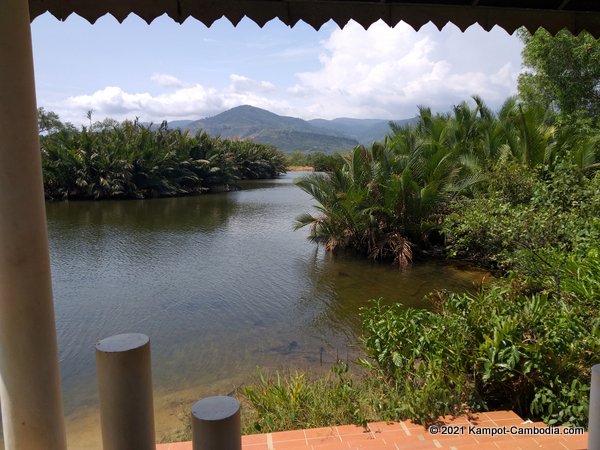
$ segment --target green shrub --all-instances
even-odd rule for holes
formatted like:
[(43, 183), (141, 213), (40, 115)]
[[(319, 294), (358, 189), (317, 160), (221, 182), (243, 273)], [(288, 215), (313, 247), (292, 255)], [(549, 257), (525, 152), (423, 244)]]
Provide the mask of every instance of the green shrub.
[(465, 411), (464, 405), (470, 401), (473, 393), (473, 386), (465, 375), (468, 371), (469, 340), (465, 339), (468, 335), (468, 323), (465, 317), (442, 315), (429, 311), (403, 307), (402, 305), (384, 306), (378, 301), (372, 306), (361, 310), (365, 335), (364, 342), (369, 359), (361, 361), (363, 365), (373, 371), (386, 383), (395, 390), (395, 396), (403, 400), (394, 407), (393, 419), (409, 419), (421, 422), (430, 422), (443, 415), (460, 413)]
[[(407, 399), (397, 409), (399, 418), (430, 420), (440, 415), (472, 409), (512, 409), (520, 415), (555, 423), (583, 426), (587, 424), (587, 394), (591, 367), (600, 361), (600, 331), (598, 285), (600, 268), (596, 261), (577, 273), (563, 271), (563, 286), (568, 286), (570, 291), (561, 291), (561, 295), (545, 292), (522, 294), (521, 287), (506, 280), (473, 294), (438, 293), (435, 297), (436, 312), (400, 307), (383, 307), (378, 303), (363, 311), (366, 349), (371, 361), (364, 364), (396, 386), (398, 396)], [(585, 293), (581, 302), (574, 299), (578, 291)]]
[(338, 363), (327, 376), (312, 378), (308, 373), (298, 372), (283, 374), (268, 375), (259, 371), (256, 382), (245, 386), (240, 389), (245, 408), (244, 429), (246, 433), (267, 432), (329, 426), (352, 423), (363, 424), (374, 417), (369, 400), (371, 391), (363, 381), (357, 381), (350, 375), (348, 364)]
[[(577, 166), (566, 159), (551, 172), (540, 171), (533, 182), (531, 192), (519, 198), (511, 186), (512, 182), (495, 182), (490, 185), (492, 190), (482, 196), (460, 200), (451, 207), (451, 213), (445, 219), (444, 230), (447, 236), (448, 251), (451, 256), (464, 257), (507, 271), (513, 269), (524, 276), (543, 277), (549, 275), (548, 271), (557, 266), (556, 251), (562, 255), (573, 254), (583, 256), (600, 241), (600, 173), (590, 177), (582, 176)], [(528, 187), (530, 179), (525, 177), (522, 181)], [(555, 257), (548, 256), (554, 252)]]

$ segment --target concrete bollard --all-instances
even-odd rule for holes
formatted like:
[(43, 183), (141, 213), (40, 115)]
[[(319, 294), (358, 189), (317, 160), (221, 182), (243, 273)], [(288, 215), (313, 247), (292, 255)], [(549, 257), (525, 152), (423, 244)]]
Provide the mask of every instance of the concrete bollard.
[(192, 430), (193, 450), (241, 450), (241, 435), (240, 404), (236, 399), (226, 396), (216, 396), (204, 398), (195, 403), (192, 408)]
[(600, 364), (592, 366), (591, 381), (591, 387), (589, 409), (588, 436), (588, 450), (600, 450)]
[(149, 337), (143, 334), (132, 333), (112, 336), (99, 341), (96, 346), (96, 358), (103, 447), (104, 450), (156, 450), (155, 437), (150, 344)]

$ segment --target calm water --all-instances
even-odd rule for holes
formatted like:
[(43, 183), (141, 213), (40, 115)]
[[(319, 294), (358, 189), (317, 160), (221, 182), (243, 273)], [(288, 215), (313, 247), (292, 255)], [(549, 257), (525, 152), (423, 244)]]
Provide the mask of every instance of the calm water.
[(50, 203), (47, 208), (59, 348), (70, 448), (100, 448), (95, 371), (94, 346), (97, 340), (119, 333), (138, 332), (149, 335), (152, 342), (153, 370), (158, 434), (163, 434), (179, 424), (176, 414), (202, 396), (227, 393), (254, 375), (257, 365), (269, 368), (318, 368), (321, 351), (325, 363), (357, 354), (356, 345), (360, 329), (357, 309), (371, 298), (380, 297), (410, 305), (423, 306), (422, 296), (436, 288), (467, 289), (483, 274), (440, 263), (417, 264), (402, 273), (388, 264), (375, 265), (343, 254), (332, 256), (306, 240), (307, 230), (293, 231), (293, 220), (299, 213), (309, 211), (313, 201), (292, 183), (299, 173), (292, 173), (275, 181), (248, 183), (246, 191), (185, 198), (136, 201)]

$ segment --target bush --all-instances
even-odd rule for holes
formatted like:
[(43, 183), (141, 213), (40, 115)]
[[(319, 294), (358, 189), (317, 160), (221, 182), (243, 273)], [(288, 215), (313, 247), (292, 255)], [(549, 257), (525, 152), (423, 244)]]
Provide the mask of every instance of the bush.
[(350, 375), (348, 364), (338, 362), (327, 376), (312, 379), (307, 373), (297, 372), (282, 375), (278, 373), (272, 376), (259, 372), (256, 383), (242, 387), (240, 392), (245, 405), (249, 411), (245, 413), (244, 428), (246, 433), (261, 433), (277, 431), (329, 426), (352, 423), (366, 424), (368, 419), (374, 417), (368, 400), (370, 391), (364, 383), (355, 381)]
[[(446, 218), (444, 227), (447, 237), (448, 251), (451, 256), (466, 257), (492, 267), (497, 267), (506, 271), (512, 269), (526, 276), (542, 272), (542, 277), (555, 262), (547, 261), (544, 254), (557, 250), (565, 255), (571, 253), (583, 256), (600, 241), (600, 173), (588, 177), (582, 175), (578, 167), (565, 158), (554, 171), (548, 172), (540, 170), (533, 179), (530, 174), (519, 177), (508, 175), (506, 179), (492, 183), (487, 194), (471, 199), (463, 199), (452, 206), (451, 213)], [(501, 172), (493, 178), (502, 178)]]
[[(367, 364), (381, 376), (395, 383), (398, 396), (409, 399), (398, 410), (398, 418), (433, 419), (439, 415), (474, 409), (510, 409), (525, 417), (563, 424), (585, 426), (587, 422), (590, 368), (600, 361), (600, 330), (598, 284), (600, 277), (600, 264), (596, 261), (580, 262), (581, 270), (575, 273), (568, 269), (561, 270), (564, 291), (559, 294), (547, 292), (523, 294), (519, 285), (507, 280), (473, 294), (437, 293), (434, 299), (436, 312), (396, 307), (383, 307), (378, 303), (364, 311), (367, 352), (372, 362)], [(413, 411), (407, 407), (415, 403)]]
[(402, 305), (382, 306), (378, 300), (373, 306), (362, 309), (363, 325), (365, 334), (364, 343), (369, 360), (362, 360), (363, 365), (373, 371), (394, 393), (393, 397), (403, 399), (393, 406), (392, 419), (409, 419), (425, 423), (435, 421), (439, 416), (467, 412), (466, 405), (476, 404), (471, 398), (474, 391), (473, 387), (467, 376), (468, 372), (469, 340), (465, 338), (468, 331), (468, 321), (459, 315), (440, 315), (429, 311), (403, 307)]

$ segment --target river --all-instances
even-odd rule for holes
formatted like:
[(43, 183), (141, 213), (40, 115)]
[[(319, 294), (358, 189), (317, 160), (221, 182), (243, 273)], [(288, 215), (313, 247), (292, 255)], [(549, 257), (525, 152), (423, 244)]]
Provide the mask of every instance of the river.
[(371, 299), (379, 297), (413, 306), (424, 306), (423, 295), (437, 288), (467, 290), (483, 276), (481, 272), (441, 262), (417, 264), (402, 272), (388, 264), (373, 264), (342, 252), (333, 256), (306, 239), (308, 230), (293, 231), (294, 217), (310, 210), (314, 201), (293, 184), (293, 179), (304, 174), (295, 172), (275, 180), (246, 182), (244, 191), (193, 197), (131, 201), (74, 202), (47, 203), (47, 210), (60, 362), (69, 447), (78, 450), (101, 448), (95, 372), (94, 346), (97, 340), (119, 333), (134, 332), (147, 334), (151, 338), (157, 434), (159, 438), (181, 425), (178, 414), (204, 395), (226, 394), (255, 375), (257, 366), (273, 369), (304, 368), (319, 370), (321, 353), (325, 367), (339, 358), (351, 358), (359, 353), (357, 344), (361, 326), (357, 311)]

